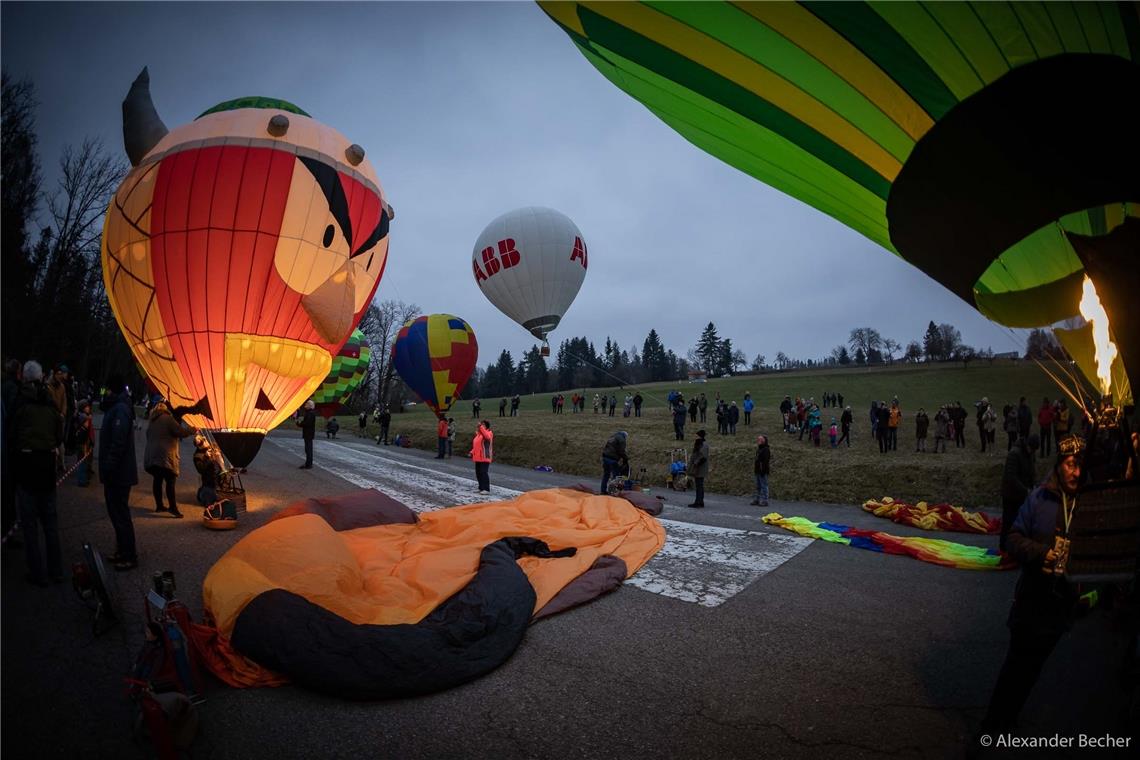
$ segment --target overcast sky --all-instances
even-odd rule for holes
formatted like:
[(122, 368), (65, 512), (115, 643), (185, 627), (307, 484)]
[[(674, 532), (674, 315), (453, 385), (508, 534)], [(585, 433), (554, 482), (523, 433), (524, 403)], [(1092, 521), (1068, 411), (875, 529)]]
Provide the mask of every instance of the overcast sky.
[(929, 321), (954, 323), (966, 343), (998, 352), (1024, 349), (1023, 335), (990, 322), (921, 272), (832, 218), (741, 173), (691, 145), (602, 77), (534, 3), (191, 3), (2, 3), (2, 64), (14, 78), (31, 77), (37, 89), (40, 159), (51, 181), (62, 147), (95, 135), (122, 152), (121, 101), (141, 67), (149, 66), (153, 99), (168, 128), (184, 124), (215, 104), (248, 94), (277, 97), (294, 103), (364, 147), (397, 213), (391, 231), (390, 259), (376, 297), (417, 303), (425, 312), (451, 312), (471, 322), (481, 345), (480, 366), (493, 362), (504, 347), (518, 359), (535, 339), (487, 302), (472, 279), (470, 260), (475, 240), (489, 220), (515, 207), (537, 205), (555, 207), (575, 221), (588, 242), (590, 267), (581, 291), (550, 343), (584, 334), (600, 350), (608, 334), (628, 350), (655, 328), (667, 346), (683, 357), (710, 320), (748, 356), (824, 357), (857, 326), (871, 326), (903, 343), (921, 337)]

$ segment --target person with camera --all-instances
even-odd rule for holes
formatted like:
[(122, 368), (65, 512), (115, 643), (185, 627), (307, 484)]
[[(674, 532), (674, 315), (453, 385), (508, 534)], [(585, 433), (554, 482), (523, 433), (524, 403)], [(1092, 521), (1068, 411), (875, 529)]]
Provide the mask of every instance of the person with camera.
[(1058, 442), (1056, 462), (1047, 480), (1031, 492), (1022, 505), (1005, 539), (1005, 549), (1022, 567), (1008, 621), (1011, 634), (1009, 650), (998, 677), (980, 733), (991, 735), (1007, 732), (1014, 724), (1033, 688), (1048, 657), (1071, 622), (1078, 602), (1077, 589), (1064, 578), (1069, 543), (1068, 534), (1073, 515), (1078, 507), (1078, 492), (1081, 481), (1085, 444), (1081, 437), (1071, 436)]

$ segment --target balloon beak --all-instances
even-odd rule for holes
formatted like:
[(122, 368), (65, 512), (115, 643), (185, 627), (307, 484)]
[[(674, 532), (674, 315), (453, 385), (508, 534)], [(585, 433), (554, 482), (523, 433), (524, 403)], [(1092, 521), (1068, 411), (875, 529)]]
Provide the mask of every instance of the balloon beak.
[(355, 284), (354, 265), (347, 262), (341, 268), (312, 293), (302, 297), (301, 302), (304, 309), (309, 316), (316, 331), (326, 342), (334, 344), (340, 343), (348, 334), (351, 329), (354, 314)]

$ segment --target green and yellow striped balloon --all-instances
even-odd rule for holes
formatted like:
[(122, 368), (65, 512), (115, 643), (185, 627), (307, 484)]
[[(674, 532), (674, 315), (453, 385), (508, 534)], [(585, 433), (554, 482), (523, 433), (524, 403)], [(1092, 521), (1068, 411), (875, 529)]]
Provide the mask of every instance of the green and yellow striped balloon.
[(326, 418), (333, 416), (337, 410), (359, 386), (364, 378), (370, 358), (370, 349), (361, 330), (357, 328), (353, 332), (339, 353), (333, 358), (329, 374), (313, 394), (312, 398), (316, 405), (316, 410)]

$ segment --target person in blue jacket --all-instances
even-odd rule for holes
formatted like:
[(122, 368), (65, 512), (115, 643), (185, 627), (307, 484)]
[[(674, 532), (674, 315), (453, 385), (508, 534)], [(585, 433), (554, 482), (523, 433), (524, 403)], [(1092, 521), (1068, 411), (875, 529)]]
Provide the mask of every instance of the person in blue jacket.
[(744, 415), (744, 425), (751, 425), (751, 415), (754, 408), (754, 403), (749, 393), (745, 393), (744, 399), (742, 404)]
[(1005, 541), (1005, 551), (1021, 564), (1022, 570), (1014, 592), (1014, 599), (1007, 623), (1011, 633), (1009, 650), (998, 677), (980, 733), (993, 736), (1011, 729), (1031, 692), (1049, 655), (1070, 624), (1078, 602), (1077, 590), (1063, 577), (1068, 550), (1068, 529), (1077, 507), (1085, 444), (1081, 437), (1071, 436), (1058, 443), (1058, 458), (1048, 479), (1029, 494), (1019, 511)]
[(138, 565), (137, 549), (129, 502), (131, 488), (138, 483), (138, 472), (135, 448), (134, 425), (135, 414), (129, 391), (122, 375), (113, 375), (107, 382), (108, 394), (100, 404), (104, 414), (100, 429), (98, 459), (100, 479), (103, 483), (106, 507), (116, 535), (116, 553), (110, 558), (115, 570), (125, 571), (135, 569)]

